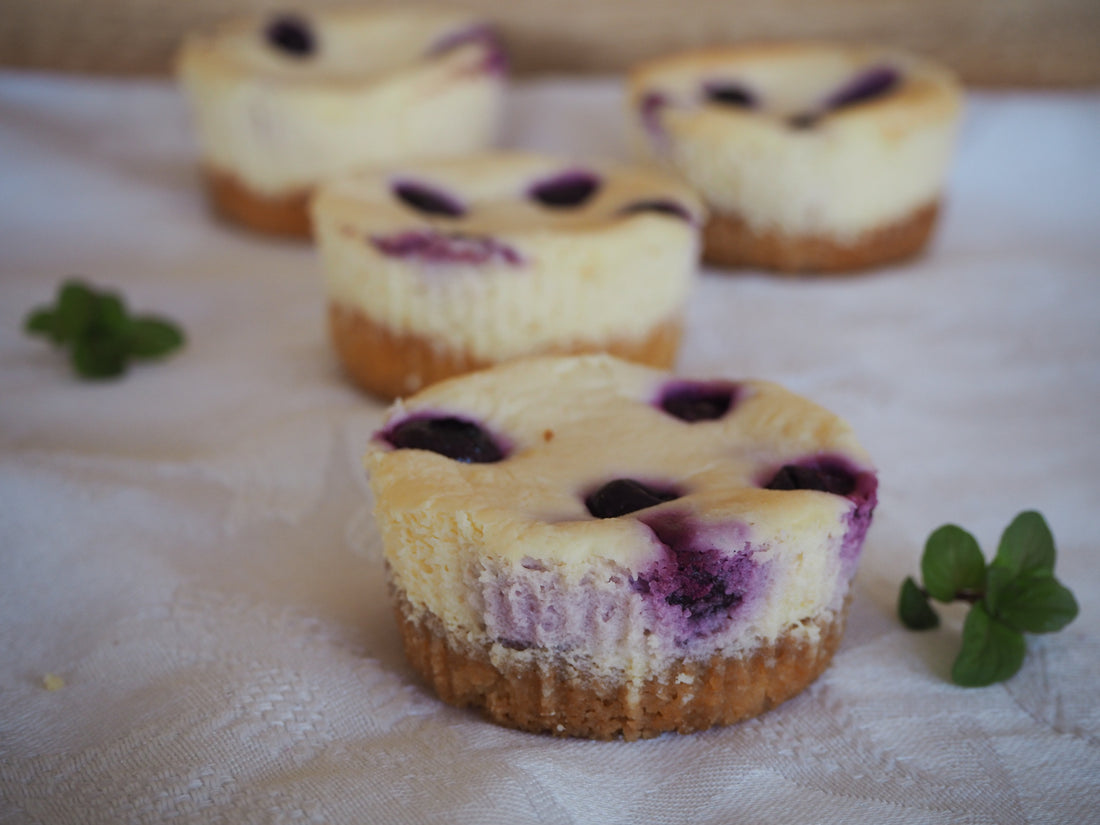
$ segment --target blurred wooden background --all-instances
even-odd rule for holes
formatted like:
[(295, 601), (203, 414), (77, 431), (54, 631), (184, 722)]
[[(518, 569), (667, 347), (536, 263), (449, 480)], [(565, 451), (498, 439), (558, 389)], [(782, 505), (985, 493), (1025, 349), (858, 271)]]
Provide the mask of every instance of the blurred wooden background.
[[(955, 68), (969, 84), (991, 86), (1100, 86), (1100, 0), (453, 0), (436, 0), (436, 4), (463, 7), (497, 20), (506, 36), (518, 74), (616, 72), (643, 58), (687, 46), (759, 39), (823, 37), (881, 42), (907, 47), (940, 59)], [(169, 71), (173, 50), (185, 30), (204, 27), (226, 15), (322, 5), (315, 0), (0, 0), (0, 66), (117, 74), (155, 74)]]

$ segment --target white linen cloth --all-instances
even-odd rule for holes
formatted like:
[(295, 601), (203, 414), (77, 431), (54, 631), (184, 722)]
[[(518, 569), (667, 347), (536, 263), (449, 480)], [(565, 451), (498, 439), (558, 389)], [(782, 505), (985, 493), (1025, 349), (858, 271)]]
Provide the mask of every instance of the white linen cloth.
[[(6, 72), (0, 80), (0, 823), (627, 823), (1083, 823), (1100, 819), (1100, 574), (1095, 519), (1100, 517), (1100, 93), (971, 94), (941, 229), (927, 257), (855, 278), (796, 279), (705, 271), (693, 301), (680, 371), (696, 375), (770, 377), (848, 417), (881, 470), (881, 501), (858, 574), (848, 633), (830, 670), (802, 695), (756, 720), (724, 729), (635, 743), (556, 740), (500, 728), (434, 700), (405, 665), (387, 600), (360, 455), (384, 408), (345, 383), (326, 342), (318, 263), (310, 247), (235, 231), (208, 218), (197, 183), (195, 149), (182, 99), (168, 82), (81, 79)], [(895, 596), (933, 528), (952, 521), (975, 532), (988, 556), (1011, 517), (1029, 507), (1044, 512), (1059, 544), (1058, 574), (1076, 592), (1081, 616), (1061, 634), (1029, 638), (1027, 663), (1011, 682), (983, 689), (957, 688), (945, 680), (959, 640), (960, 611), (933, 633), (909, 633), (895, 620)], [(71, 274), (124, 291), (133, 309), (167, 314), (182, 323), (190, 339), (181, 353), (108, 384), (80, 383), (45, 342), (22, 333), (22, 318)], [(506, 144), (583, 155), (626, 156), (620, 86), (613, 78), (519, 83), (509, 101)]]

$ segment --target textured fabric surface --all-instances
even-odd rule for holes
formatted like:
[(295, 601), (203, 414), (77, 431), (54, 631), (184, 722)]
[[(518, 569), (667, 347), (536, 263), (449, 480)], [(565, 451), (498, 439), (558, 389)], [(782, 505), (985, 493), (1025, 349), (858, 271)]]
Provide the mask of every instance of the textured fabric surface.
[[(1100, 567), (1093, 519), (1100, 501), (1100, 95), (972, 95), (940, 234), (923, 260), (853, 279), (809, 280), (705, 272), (692, 302), (682, 372), (775, 379), (849, 418), (881, 469), (881, 501), (859, 571), (847, 635), (830, 670), (804, 694), (759, 719), (726, 729), (628, 744), (554, 740), (497, 728), (432, 699), (404, 663), (385, 591), (360, 454), (384, 410), (344, 381), (325, 340), (318, 263), (309, 247), (251, 236), (214, 224), (203, 209), (183, 101), (168, 84), (68, 79), (0, 74), (0, 768), (0, 823), (545, 823), (1084, 823), (1100, 811)], [(1027, 507), (1044, 512), (1059, 543), (1058, 571), (1080, 600), (1080, 618), (1060, 635), (1029, 638), (1025, 668), (1007, 684), (974, 691), (946, 682), (962, 616), (950, 611), (941, 630), (909, 634), (893, 618), (898, 583), (916, 568), (927, 533), (946, 521), (965, 525), (991, 553), (1004, 524)], [(182, 353), (109, 384), (80, 384), (44, 342), (21, 333), (21, 318), (71, 274), (124, 290), (133, 308), (170, 314), (191, 336)], [(520, 85), (509, 100), (509, 145), (606, 156), (625, 155), (619, 85), (609, 79)]]

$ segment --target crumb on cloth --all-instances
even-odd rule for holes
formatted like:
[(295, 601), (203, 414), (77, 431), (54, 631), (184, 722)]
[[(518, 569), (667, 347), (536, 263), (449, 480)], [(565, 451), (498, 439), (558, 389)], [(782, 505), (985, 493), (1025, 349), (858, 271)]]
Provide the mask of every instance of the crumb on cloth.
[(59, 690), (65, 687), (65, 681), (61, 676), (51, 673), (46, 673), (42, 678), (42, 685), (46, 690), (51, 692)]

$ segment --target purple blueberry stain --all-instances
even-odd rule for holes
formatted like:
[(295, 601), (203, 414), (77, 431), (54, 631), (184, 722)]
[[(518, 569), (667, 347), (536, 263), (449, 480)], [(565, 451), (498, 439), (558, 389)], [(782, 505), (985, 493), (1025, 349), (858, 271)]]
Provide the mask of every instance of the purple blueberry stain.
[(661, 153), (667, 152), (670, 148), (668, 135), (661, 121), (662, 112), (672, 102), (665, 94), (651, 90), (642, 96), (638, 105), (640, 120), (655, 150)]
[(854, 77), (827, 98), (824, 105), (827, 110), (834, 110), (880, 98), (892, 92), (901, 82), (901, 75), (894, 67), (883, 65), (878, 65), (865, 70)]
[(739, 524), (724, 525), (718, 528), (699, 525), (688, 514), (678, 511), (663, 511), (641, 521), (653, 532), (660, 546), (660, 555), (652, 565), (632, 578), (633, 589), (647, 601), (658, 623), (670, 628), (679, 644), (686, 644), (693, 638), (709, 635), (727, 628), (742, 607), (760, 588), (762, 566), (754, 560), (752, 547), (746, 539), (747, 528)]
[(493, 26), (482, 23), (476, 23), (443, 35), (430, 46), (426, 54), (430, 57), (438, 57), (448, 54), (465, 45), (474, 44), (482, 46), (484, 55), (478, 66), (479, 70), (489, 74), (504, 75), (508, 73), (510, 61), (499, 34)]
[(875, 473), (868, 471), (855, 471), (855, 487), (847, 497), (856, 504), (846, 517), (847, 529), (841, 543), (840, 554), (842, 567), (846, 576), (850, 577), (854, 575), (855, 569), (877, 502), (877, 493), (878, 481)]
[(650, 213), (672, 217), (690, 223), (694, 223), (694, 218), (687, 208), (672, 199), (649, 199), (633, 202), (620, 209), (619, 214), (625, 216), (631, 216), (639, 214)]
[(584, 497), (584, 501), (589, 513), (599, 519), (614, 518), (680, 498), (682, 494), (674, 486), (661, 484), (647, 484), (631, 478), (618, 478), (604, 484)]
[(715, 81), (704, 84), (703, 93), (707, 101), (724, 106), (733, 108), (752, 109), (756, 107), (758, 102), (755, 94), (743, 85), (726, 81)]
[(396, 449), (410, 449), (430, 451), (462, 463), (496, 463), (507, 457), (507, 447), (500, 438), (493, 435), (483, 426), (471, 420), (452, 415), (431, 413), (412, 415), (386, 428), (379, 436)]
[(559, 173), (535, 183), (528, 192), (529, 197), (546, 207), (556, 209), (567, 209), (580, 207), (593, 197), (601, 187), (601, 181), (594, 173), (581, 169), (573, 169)]
[(792, 130), (805, 131), (814, 128), (823, 117), (830, 112), (878, 99), (894, 91), (901, 82), (903, 76), (891, 66), (880, 65), (869, 68), (858, 74), (828, 96), (816, 110), (795, 114), (787, 119), (787, 124)]
[(841, 496), (853, 502), (852, 508), (845, 516), (846, 529), (840, 545), (840, 560), (845, 575), (849, 577), (853, 574), (877, 501), (877, 477), (875, 472), (859, 468), (841, 456), (825, 454), (807, 457), (786, 464), (765, 474), (764, 488), (778, 491), (791, 490), (811, 490)]
[(370, 236), (369, 241), (378, 252), (389, 257), (409, 259), (431, 264), (451, 264), (484, 265), (493, 263), (516, 267), (524, 264), (524, 258), (516, 249), (491, 237), (454, 232), (441, 232), (430, 230), (412, 230), (386, 236)]
[(272, 47), (288, 55), (298, 58), (305, 58), (315, 53), (317, 46), (315, 36), (308, 20), (300, 16), (289, 14), (283, 14), (272, 19), (267, 25), (264, 31), (264, 37)]
[(436, 187), (412, 180), (401, 180), (393, 183), (392, 190), (395, 197), (407, 206), (420, 213), (435, 216), (457, 218), (464, 216), (466, 212), (465, 208), (456, 198)]
[(676, 418), (688, 423), (721, 419), (735, 407), (740, 393), (740, 386), (734, 382), (722, 381), (674, 381), (664, 386), (658, 396), (656, 404), (660, 409)]

